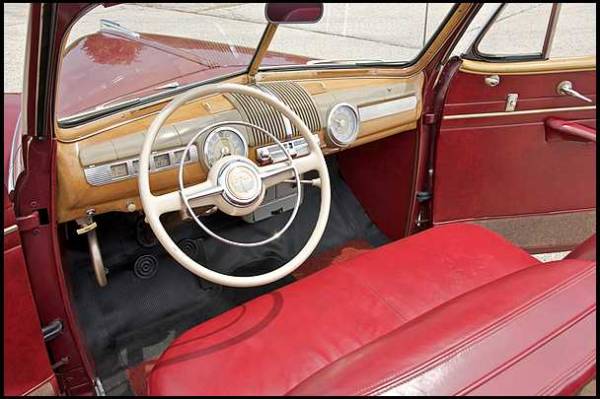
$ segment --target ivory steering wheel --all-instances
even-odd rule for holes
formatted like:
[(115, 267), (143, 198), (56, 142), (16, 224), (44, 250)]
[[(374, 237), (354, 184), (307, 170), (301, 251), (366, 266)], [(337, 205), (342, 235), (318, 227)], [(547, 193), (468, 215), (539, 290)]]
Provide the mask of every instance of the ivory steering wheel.
[[(148, 222), (154, 233), (167, 252), (180, 264), (194, 274), (213, 283), (233, 287), (250, 287), (264, 285), (280, 279), (296, 270), (311, 254), (319, 243), (326, 226), (329, 214), (331, 197), (330, 182), (326, 163), (317, 140), (306, 125), (291, 109), (278, 99), (257, 89), (237, 84), (226, 83), (198, 87), (176, 96), (156, 117), (147, 132), (140, 156), (138, 185), (141, 202)], [(183, 166), (186, 154), (199, 136), (226, 122), (215, 123), (199, 131), (187, 144), (186, 151), (182, 156), (179, 172), (179, 190), (160, 195), (151, 194), (149, 182), (149, 162), (154, 141), (165, 122), (179, 107), (196, 98), (222, 93), (235, 93), (252, 97), (274, 108), (290, 121), (298, 130), (307, 143), (310, 151), (308, 155), (293, 159), (285, 146), (270, 132), (246, 122), (228, 122), (232, 125), (245, 125), (270, 136), (285, 153), (287, 161), (259, 167), (246, 157), (232, 155), (221, 158), (210, 167), (206, 181), (187, 187), (183, 186)], [(195, 221), (212, 236), (225, 242), (243, 247), (263, 245), (280, 237), (293, 221), (300, 203), (300, 174), (316, 169), (320, 178), (314, 181), (321, 191), (319, 216), (311, 236), (298, 254), (285, 264), (270, 272), (254, 276), (232, 276), (216, 272), (195, 261), (182, 251), (166, 231), (160, 220), (162, 214), (174, 211), (188, 210)], [(192, 207), (211, 205), (232, 216), (248, 215), (258, 208), (263, 201), (266, 189), (294, 177), (298, 187), (298, 196), (292, 215), (282, 230), (265, 240), (253, 243), (240, 243), (222, 238), (207, 228), (194, 213)]]

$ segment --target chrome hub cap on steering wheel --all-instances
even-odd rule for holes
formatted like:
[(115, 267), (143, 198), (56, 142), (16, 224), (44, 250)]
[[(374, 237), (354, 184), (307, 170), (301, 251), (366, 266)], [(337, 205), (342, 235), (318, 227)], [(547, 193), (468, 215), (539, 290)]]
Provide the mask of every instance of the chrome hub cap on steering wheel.
[(235, 206), (247, 206), (256, 202), (261, 201), (265, 191), (258, 171), (254, 165), (249, 163), (249, 161), (237, 160), (229, 163), (223, 168), (218, 179), (219, 183), (223, 189), (223, 198)]

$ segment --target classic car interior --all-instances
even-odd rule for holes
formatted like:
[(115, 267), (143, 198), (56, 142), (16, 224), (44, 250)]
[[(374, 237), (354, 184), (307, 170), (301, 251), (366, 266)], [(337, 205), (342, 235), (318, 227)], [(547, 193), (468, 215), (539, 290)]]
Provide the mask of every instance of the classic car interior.
[[(595, 375), (595, 156), (595, 55), (552, 60), (543, 55), (495, 60), (477, 47), (509, 5), (462, 3), (447, 6), (410, 62), (328, 60), (268, 47), (300, 22), (318, 23), (331, 4), (269, 4), (262, 18), (264, 29), (255, 48), (236, 48), (244, 61), (241, 69), (228, 60), (219, 71), (211, 54), (206, 81), (186, 69), (204, 51), (220, 52), (224, 44), (176, 43), (177, 38), (133, 31), (108, 17), (90, 33), (62, 42), (54, 122), (54, 199), (46, 217), (56, 222), (56, 248), (74, 321), (62, 324), (62, 339), (73, 340), (83, 353), (50, 360), (57, 378), (68, 393), (85, 392), (91, 380), (96, 393), (149, 395), (290, 394), (294, 395), (417, 394), (574, 394)], [(141, 88), (146, 75), (128, 76), (131, 90), (106, 101), (99, 92), (119, 89), (92, 87), (111, 73), (127, 78), (126, 62), (102, 62), (91, 46), (126, 46), (126, 41), (141, 46), (134, 58), (164, 51), (165, 60), (180, 77), (165, 76)], [(572, 250), (564, 259), (544, 264), (531, 254)], [(561, 7), (551, 5), (544, 29), (553, 30)], [(25, 250), (35, 244), (23, 239)]]

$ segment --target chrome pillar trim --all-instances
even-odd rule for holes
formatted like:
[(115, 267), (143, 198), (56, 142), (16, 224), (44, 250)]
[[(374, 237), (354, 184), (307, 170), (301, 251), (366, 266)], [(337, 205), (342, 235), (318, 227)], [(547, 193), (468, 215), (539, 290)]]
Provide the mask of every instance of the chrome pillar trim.
[(550, 54), (551, 49), (554, 39), (557, 24), (562, 4), (560, 3), (554, 3), (552, 7), (551, 13), (548, 24), (544, 42), (542, 50), (542, 56), (544, 59), (548, 59)]
[(24, 165), (22, 151), (22, 142), (23, 136), (21, 132), (21, 118), (23, 114), (19, 113), (13, 134), (10, 153), (7, 187), (8, 193), (12, 192), (16, 186), (16, 181), (20, 173), (24, 171)]
[(4, 228), (4, 236), (6, 236), (15, 232), (18, 231), (18, 226), (15, 224)]

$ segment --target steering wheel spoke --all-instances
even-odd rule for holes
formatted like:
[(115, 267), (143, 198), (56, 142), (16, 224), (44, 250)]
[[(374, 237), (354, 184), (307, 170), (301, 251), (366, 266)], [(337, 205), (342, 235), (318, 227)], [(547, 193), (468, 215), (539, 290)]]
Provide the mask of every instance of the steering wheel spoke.
[(292, 164), (286, 163), (280, 163), (259, 167), (261, 179), (262, 179), (263, 183), (267, 188), (294, 178), (294, 167), (299, 175), (301, 175), (311, 170), (317, 170), (319, 165), (319, 160), (317, 156), (312, 153), (302, 157), (293, 159)]
[(224, 190), (220, 187), (215, 185), (207, 181), (185, 188), (182, 192), (176, 191), (154, 197), (153, 200), (154, 207), (160, 216), (165, 213), (182, 210), (185, 206), (182, 196), (185, 196), (192, 208), (196, 207), (205, 206), (216, 205), (217, 198)]
[(223, 189), (221, 186), (213, 184), (212, 182), (207, 181), (202, 183), (185, 188), (181, 194), (186, 197), (189, 203), (192, 208), (196, 207), (213, 205), (217, 205), (217, 198), (223, 193)]
[(294, 167), (286, 163), (282, 163), (280, 164), (276, 164), (260, 167), (260, 176), (262, 181), (266, 188), (276, 185), (286, 180), (294, 178)]

